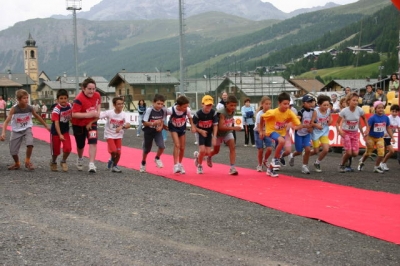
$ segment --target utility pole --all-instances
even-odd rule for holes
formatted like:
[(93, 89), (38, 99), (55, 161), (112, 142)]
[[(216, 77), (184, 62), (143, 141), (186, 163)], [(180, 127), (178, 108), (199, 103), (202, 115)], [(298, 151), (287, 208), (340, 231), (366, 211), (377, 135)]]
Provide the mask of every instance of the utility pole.
[(81, 10), (82, 8), (82, 0), (66, 0), (67, 8), (67, 10), (72, 10), (73, 12), (73, 22), (74, 42), (74, 47), (75, 67), (75, 80), (76, 92), (76, 96), (78, 95), (79, 91), (79, 84), (78, 65), (78, 58), (77, 39), (77, 25), (76, 14), (76, 10)]
[(180, 36), (180, 40), (179, 44), (180, 52), (180, 84), (179, 88), (180, 95), (184, 95), (184, 87), (185, 83), (184, 76), (184, 18), (183, 11), (184, 5), (183, 1), (185, 0), (179, 0), (179, 16)]

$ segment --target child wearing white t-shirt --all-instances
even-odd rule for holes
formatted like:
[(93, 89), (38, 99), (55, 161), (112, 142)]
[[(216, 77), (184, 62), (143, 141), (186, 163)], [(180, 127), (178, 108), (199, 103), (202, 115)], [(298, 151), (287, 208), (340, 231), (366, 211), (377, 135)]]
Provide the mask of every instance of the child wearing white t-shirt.
[(120, 173), (121, 171), (118, 166), (118, 163), (120, 159), (121, 153), (122, 141), (124, 130), (130, 128), (130, 124), (125, 121), (125, 114), (122, 110), (124, 105), (124, 100), (120, 97), (116, 97), (112, 99), (114, 109), (105, 111), (100, 114), (100, 119), (105, 118), (107, 119), (105, 126), (104, 133), (104, 137), (107, 141), (108, 147), (108, 152), (112, 155), (108, 163), (108, 168), (113, 172)]

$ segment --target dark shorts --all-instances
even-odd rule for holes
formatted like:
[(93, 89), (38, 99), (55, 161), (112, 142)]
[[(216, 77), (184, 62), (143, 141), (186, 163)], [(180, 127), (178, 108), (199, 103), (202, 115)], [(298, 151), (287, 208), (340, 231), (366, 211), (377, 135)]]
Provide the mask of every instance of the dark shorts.
[(391, 139), (389, 138), (384, 138), (384, 142), (385, 148), (387, 146), (391, 146), (392, 144)]
[(79, 126), (73, 125), (72, 127), (76, 142), (78, 150), (79, 149), (83, 149), (85, 146), (85, 142), (86, 138), (88, 140), (88, 144), (97, 144), (97, 138), (98, 140), (97, 131), (97, 124), (92, 124), (92, 126), (90, 130), (86, 130), (86, 126)]
[(210, 131), (207, 135), (207, 137), (203, 137), (201, 134), (197, 134), (198, 142), (198, 144), (199, 146), (204, 145), (206, 147), (212, 147), (212, 134)]
[(175, 132), (179, 135), (177, 136), (180, 137), (184, 135), (185, 135), (186, 131), (186, 127), (185, 129), (173, 127), (170, 127), (168, 128), (170, 132)]

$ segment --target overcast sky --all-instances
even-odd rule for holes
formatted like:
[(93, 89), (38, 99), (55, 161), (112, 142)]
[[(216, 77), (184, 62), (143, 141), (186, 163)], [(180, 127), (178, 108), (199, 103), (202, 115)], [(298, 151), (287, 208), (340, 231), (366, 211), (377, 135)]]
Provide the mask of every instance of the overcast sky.
[[(66, 0), (38, 0), (34, 1), (30, 0), (1, 0), (0, 19), (0, 31), (14, 25), (16, 22), (36, 18), (44, 18), (49, 17), (52, 15), (61, 14), (66, 15), (72, 12), (66, 10)], [(297, 9), (324, 5), (328, 2), (334, 2), (338, 4), (345, 4), (355, 2), (358, 0), (284, 0), (261, 0), (264, 2), (269, 2), (279, 9), (285, 12), (289, 12)], [(82, 11), (88, 11), (93, 6), (102, 0), (82, 0)]]

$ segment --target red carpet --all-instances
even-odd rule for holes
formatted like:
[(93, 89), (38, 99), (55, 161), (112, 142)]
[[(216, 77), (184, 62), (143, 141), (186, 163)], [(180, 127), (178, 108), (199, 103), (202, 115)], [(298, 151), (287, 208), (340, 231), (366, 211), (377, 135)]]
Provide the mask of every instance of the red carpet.
[[(228, 176), (229, 166), (215, 163), (212, 169), (205, 166), (203, 175), (196, 175), (193, 159), (185, 158), (183, 162), (187, 173), (183, 175), (172, 173), (173, 159), (171, 155), (162, 155), (163, 169), (156, 168), (153, 159), (155, 155), (152, 153), (148, 155), (147, 172), (197, 186), (256, 203), (288, 213), (321, 220), (331, 224), (352, 230), (400, 245), (400, 195), (366, 190), (317, 181), (303, 179), (281, 175), (277, 178), (272, 178), (251, 169), (237, 168), (239, 176)], [(138, 170), (140, 165), (142, 151), (124, 146), (120, 166)], [(107, 144), (100, 140), (98, 146), (97, 161), (108, 162)], [(34, 138), (49, 142), (49, 133), (41, 127), (33, 127)]]

